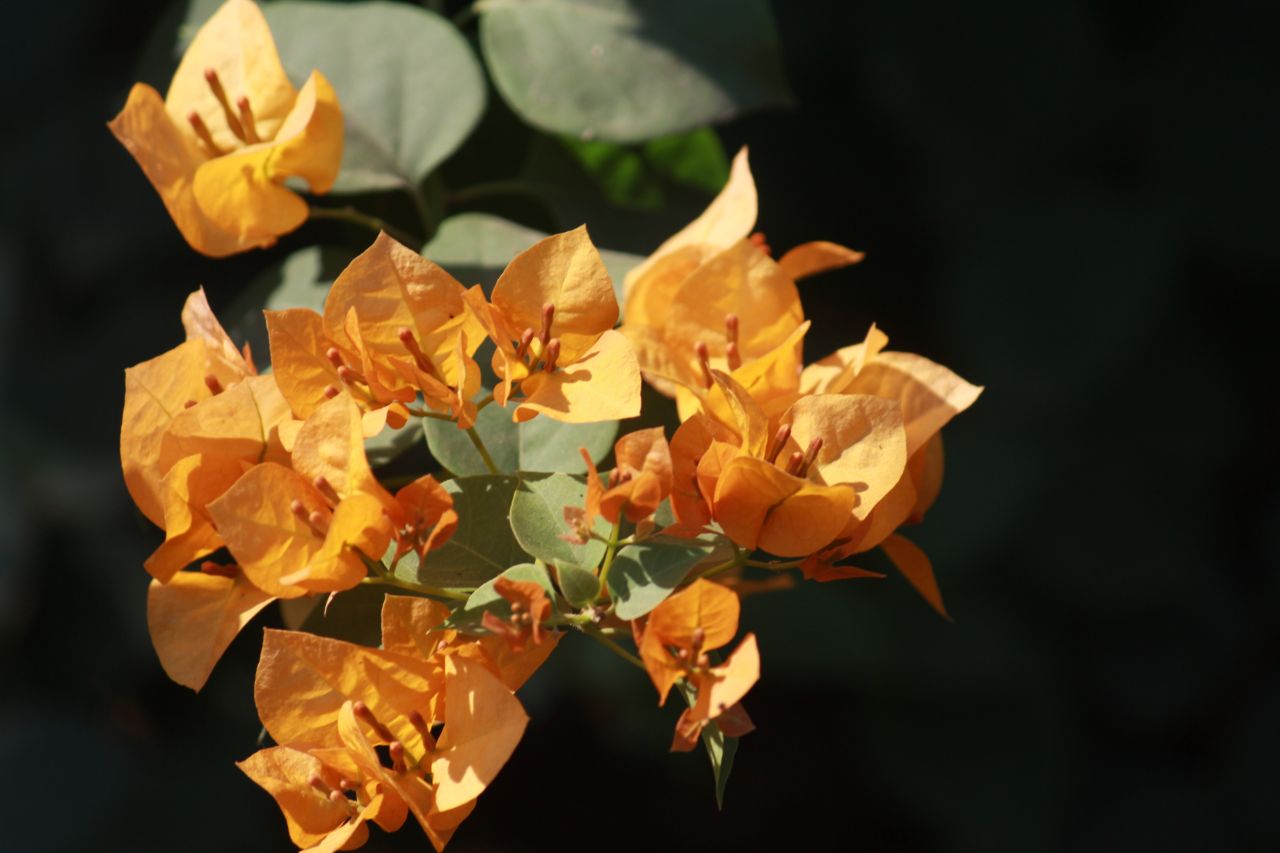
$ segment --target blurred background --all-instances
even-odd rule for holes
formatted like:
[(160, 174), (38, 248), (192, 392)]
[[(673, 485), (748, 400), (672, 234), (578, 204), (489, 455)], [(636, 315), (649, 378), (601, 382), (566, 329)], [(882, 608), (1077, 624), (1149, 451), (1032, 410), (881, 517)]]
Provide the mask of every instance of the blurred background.
[[(573, 636), (521, 694), (533, 720), (516, 754), (449, 850), (845, 848), (874, 851), (1262, 850), (1280, 848), (1280, 461), (1266, 395), (1274, 395), (1280, 246), (1275, 211), (1280, 133), (1270, 4), (1206, 2), (854, 2), (775, 2), (772, 6), (792, 107), (756, 110), (714, 127), (726, 153), (748, 144), (761, 198), (760, 226), (776, 250), (820, 238), (867, 250), (864, 264), (803, 283), (810, 359), (859, 339), (875, 320), (897, 348), (928, 355), (988, 390), (947, 432), (947, 478), (938, 504), (912, 536), (931, 553), (954, 623), (943, 622), (899, 579), (810, 585), (745, 601), (744, 626), (760, 636), (765, 672), (747, 702), (759, 729), (742, 740), (723, 811), (717, 814), (705, 755), (666, 753), (677, 707), (657, 708), (645, 678)], [(8, 21), (0, 65), (6, 86), (0, 280), (0, 769), (14, 787), (5, 850), (292, 850), (275, 804), (232, 765), (254, 751), (258, 729), (251, 688), (262, 619), (243, 632), (199, 696), (166, 680), (146, 637), (144, 558), (162, 537), (132, 507), (121, 480), (117, 450), (124, 368), (177, 344), (183, 296), (202, 283), (221, 314), (293, 250), (320, 241), (355, 254), (370, 236), (332, 223), (308, 225), (273, 249), (215, 263), (188, 249), (136, 165), (105, 128), (137, 78), (165, 86), (183, 3), (27, 3)], [(658, 182), (659, 202), (605, 191), (564, 139), (529, 128), (492, 90), (479, 129), (438, 174), (444, 186), (535, 176), (567, 189), (565, 199), (457, 196), (452, 212), (483, 208), (545, 232), (586, 222), (602, 247), (646, 254), (710, 200), (711, 188)], [(416, 829), (373, 834), (368, 851), (427, 849)], [(403, 198), (372, 201), (385, 216), (402, 216)]]

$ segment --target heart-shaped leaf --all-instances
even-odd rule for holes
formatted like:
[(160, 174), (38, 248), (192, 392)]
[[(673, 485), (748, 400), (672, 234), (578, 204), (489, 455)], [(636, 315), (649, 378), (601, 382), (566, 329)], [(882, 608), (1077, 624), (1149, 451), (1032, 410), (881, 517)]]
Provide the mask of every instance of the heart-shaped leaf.
[(485, 109), (486, 91), (483, 72), (465, 38), (450, 21), (431, 12), (400, 3), (374, 2), (352, 5), (288, 0), (263, 7), (284, 65), (294, 83), (300, 83), (316, 68), (334, 85), (342, 108), (345, 133), (342, 167), (333, 191), (352, 192), (404, 187), (412, 189), (468, 137)]
[(683, 539), (667, 536), (656, 536), (636, 544), (627, 546), (619, 551), (606, 578), (611, 598), (616, 604), (615, 611), (619, 618), (630, 620), (645, 615), (669, 596), (684, 579), (692, 568), (712, 554), (715, 547), (714, 536), (709, 535), (694, 539)]
[[(597, 566), (605, 553), (605, 542), (593, 538), (581, 546), (563, 539), (572, 532), (564, 519), (565, 506), (583, 507), (587, 487), (583, 478), (560, 473), (528, 475), (521, 477), (510, 507), (511, 527), (517, 541), (530, 554), (549, 563), (570, 563), (581, 566)], [(595, 522), (595, 533), (606, 538), (612, 529), (609, 522), (600, 516)]]
[(596, 600), (599, 595), (600, 589), (599, 580), (594, 571), (569, 563), (557, 564), (556, 569), (561, 593), (568, 602), (576, 607), (586, 607)]
[(769, 6), (765, 0), (703, 0), (694, 4), (661, 0), (540, 0), (536, 4), (511, 0), (485, 0), (481, 8), (481, 47), (498, 91), (519, 115), (534, 126), (547, 130), (620, 142), (639, 141), (722, 121), (749, 109), (790, 103)]

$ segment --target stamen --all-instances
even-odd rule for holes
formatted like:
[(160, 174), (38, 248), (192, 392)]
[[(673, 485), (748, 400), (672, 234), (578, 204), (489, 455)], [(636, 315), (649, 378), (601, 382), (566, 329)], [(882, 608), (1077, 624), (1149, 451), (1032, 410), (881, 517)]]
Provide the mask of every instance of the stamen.
[(399, 774), (405, 773), (407, 770), (405, 759), (405, 747), (398, 741), (393, 740), (389, 745), (389, 752), (393, 765), (393, 771)]
[(252, 144), (262, 141), (257, 132), (256, 125), (248, 98), (242, 95), (236, 102), (240, 122), (245, 134), (245, 142)]
[(532, 328), (526, 328), (522, 334), (516, 352), (516, 356), (517, 360), (523, 360), (528, 352), (532, 341), (534, 337), (534, 332)]
[(335, 347), (330, 346), (326, 351), (325, 356), (335, 368), (341, 368), (345, 363), (339, 350)]
[(544, 370), (548, 373), (554, 372), (556, 368), (556, 363), (559, 357), (561, 344), (559, 338), (552, 338), (547, 345), (544, 355)]
[(795, 476), (799, 476), (803, 465), (804, 455), (801, 451), (794, 451), (791, 455), (786, 466), (786, 472)]
[(362, 384), (368, 384), (363, 375), (344, 364), (338, 368), (337, 372), (340, 380), (344, 383), (349, 385), (357, 383)]
[(336, 386), (332, 385), (327, 385), (322, 392), (323, 396), (327, 399), (331, 399), (337, 396), (340, 392)]
[(824, 443), (822, 437), (815, 437), (810, 443), (804, 455), (799, 476), (805, 476), (810, 468), (814, 463)]
[(336, 490), (324, 476), (317, 476), (313, 481), (313, 485), (325, 498), (331, 504), (336, 505), (341, 499)]
[(220, 382), (214, 374), (207, 374), (204, 378), (204, 383), (214, 395), (221, 393), (224, 389)]
[(215, 69), (209, 68), (203, 73), (206, 81), (215, 97), (222, 107), (227, 125), (233, 134), (243, 141), (247, 141), (246, 134), (236, 114), (232, 109), (225, 91)]
[(234, 565), (225, 565), (217, 563), (213, 561), (203, 561), (200, 566), (200, 571), (206, 574), (211, 575), (229, 578), (235, 578), (238, 573), (238, 566)]
[(414, 358), (415, 362), (420, 370), (434, 378), (440, 378), (435, 366), (431, 360), (421, 349), (412, 330), (407, 327), (401, 327), (398, 331), (398, 336), (402, 343)]
[(342, 792), (338, 790), (330, 790), (328, 797), (331, 801), (337, 804), (341, 804), (347, 802), (349, 802), (347, 796)]
[(734, 371), (741, 367), (743, 362), (740, 352), (738, 342), (732, 341), (726, 345), (726, 354), (730, 371)]
[(184, 404), (184, 409), (189, 409), (197, 405), (197, 401), (193, 400), (187, 400)]
[(706, 632), (700, 625), (693, 630), (691, 637), (691, 655), (699, 655), (706, 638)]
[(555, 307), (553, 303), (547, 302), (542, 307), (542, 325), (538, 336), (544, 347), (548, 345), (551, 339), (551, 328), (555, 313)]
[(407, 719), (414, 728), (422, 737), (425, 743), (431, 744), (432, 741), (430, 733), (430, 729), (425, 720), (419, 712), (415, 710), (407, 714)]
[(320, 511), (316, 510), (309, 513), (307, 517), (307, 522), (315, 533), (322, 537), (326, 535), (328, 530), (328, 522), (325, 516)]
[(371, 727), (380, 739), (388, 743), (392, 743), (395, 739), (391, 732), (381, 723), (375, 717), (366, 704), (358, 700), (353, 703), (353, 711), (356, 717)]
[(773, 463), (790, 437), (791, 429), (791, 424), (783, 424), (776, 432), (766, 454), (766, 461)]
[(196, 135), (209, 151), (212, 156), (220, 156), (229, 152), (222, 148), (213, 140), (211, 133), (201, 117), (195, 110), (188, 114), (188, 121)]
[(317, 774), (313, 774), (308, 780), (310, 785), (317, 790), (327, 796), (335, 790), (325, 782), (322, 777)]
[(725, 316), (726, 340), (728, 344), (737, 344), (739, 337), (739, 319), (736, 314), (730, 313)]
[(762, 232), (754, 232), (749, 236), (749, 241), (766, 256), (772, 256), (772, 251), (766, 240), (766, 235)]
[(704, 386), (709, 389), (715, 384), (711, 373), (709, 358), (709, 349), (707, 345), (704, 341), (698, 341), (695, 346), (695, 352), (701, 367)]

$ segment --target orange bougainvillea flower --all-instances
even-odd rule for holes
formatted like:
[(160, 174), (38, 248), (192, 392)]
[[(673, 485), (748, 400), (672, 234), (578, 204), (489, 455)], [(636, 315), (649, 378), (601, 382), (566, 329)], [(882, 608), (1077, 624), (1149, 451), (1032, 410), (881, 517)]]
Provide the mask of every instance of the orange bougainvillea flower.
[(303, 418), (341, 390), (347, 390), (366, 413), (386, 407), (389, 425), (398, 429), (407, 414), (404, 404), (412, 402), (419, 393), (434, 410), (451, 413), (463, 428), (474, 424), (476, 409), (473, 399), (479, 388), (479, 370), (472, 357), (484, 338), (484, 329), (465, 303), (463, 286), (440, 267), (382, 233), (371, 246), (351, 262), (336, 279), (326, 297), (322, 316), (305, 308), (266, 313), (273, 363), (282, 390), (298, 417)]
[(428, 552), (444, 545), (457, 529), (459, 518), (453, 507), (453, 496), (430, 475), (425, 475), (396, 491), (395, 499), (399, 512), (394, 519), (397, 524), (395, 535), (397, 546), (392, 565), (396, 563), (404, 553), (414, 552), (423, 559)]
[(908, 460), (900, 476), (871, 513), (855, 518), (828, 548), (808, 559), (803, 567), (806, 576), (819, 580), (866, 576), (859, 568), (839, 564), (853, 555), (881, 546), (917, 590), (939, 613), (946, 615), (930, 563), (921, 550), (893, 533), (902, 523), (919, 521), (937, 496), (941, 485), (943, 461), (940, 431), (955, 415), (970, 407), (984, 389), (967, 382), (948, 369), (916, 354), (884, 351), (889, 338), (873, 325), (863, 343), (844, 348), (804, 369), (801, 386), (813, 394), (868, 395), (895, 402), (902, 412)]
[(173, 220), (189, 244), (199, 252), (217, 257), (274, 244), (278, 236), (298, 228), (308, 217), (307, 203), (283, 185), (287, 178), (304, 178), (314, 193), (327, 193), (337, 176), (343, 148), (343, 119), (333, 87), (315, 70), (300, 90), (294, 88), (285, 74), (265, 19), (256, 5), (248, 0), (228, 0), (198, 31), (174, 75), (165, 98), (145, 83), (135, 84), (121, 113), (108, 126), (133, 156), (160, 195)]
[(673, 440), (679, 488), (673, 506), (682, 524), (699, 524), (713, 518), (736, 544), (746, 548), (759, 548), (779, 556), (804, 557), (830, 544), (851, 522), (866, 519), (900, 479), (906, 463), (906, 441), (901, 415), (896, 402), (866, 395), (813, 395), (801, 398), (783, 413), (772, 437), (768, 433), (770, 421), (745, 388), (725, 373), (712, 371), (718, 392), (732, 417), (732, 427), (700, 414), (683, 423)]
[(597, 515), (602, 515), (613, 524), (623, 515), (634, 524), (653, 515), (664, 500), (671, 494), (673, 485), (672, 455), (662, 427), (655, 427), (630, 433), (615, 442), (614, 451), (617, 466), (610, 474), (607, 484), (602, 482), (593, 460), (584, 447), (581, 452), (588, 469), (588, 484), (585, 510), (578, 524), (583, 530), (590, 530)]
[[(390, 830), (374, 813), (402, 822), (406, 810), (413, 813), (438, 851), (511, 755), (529, 720), (512, 692), (545, 658), (554, 641), (513, 656), (499, 637), (495, 645), (440, 627), (449, 609), (422, 598), (386, 596), (382, 614), (383, 649), (372, 649), (332, 639), (288, 631), (267, 631), (255, 685), (255, 700), (264, 726), (281, 747), (293, 750), (287, 760), (307, 765), (325, 784), (312, 786), (346, 810), (343, 814), (323, 806), (296, 782), (313, 783), (312, 775), (280, 771), (272, 765), (283, 754), (265, 750), (240, 766), (278, 799), (296, 842), (306, 844), (295, 833), (295, 824), (313, 834), (327, 835), (354, 822), (379, 794), (385, 797), (385, 810), (364, 815)], [(291, 801), (316, 809), (307, 825)], [(309, 755), (337, 773), (330, 776), (296, 753)], [(444, 728), (437, 741), (431, 731), (443, 722)], [(385, 747), (391, 766), (374, 748)]]
[(501, 576), (496, 579), (494, 589), (509, 603), (510, 617), (505, 620), (487, 609), (482, 616), (482, 627), (498, 636), (504, 638), (513, 651), (521, 652), (529, 645), (540, 645), (547, 636), (543, 624), (551, 615), (552, 604), (541, 584), (531, 581), (518, 581)]
[(729, 711), (733, 712), (726, 721), (737, 735), (750, 730), (750, 722), (738, 704), (759, 677), (759, 656), (754, 634), (747, 634), (723, 665), (712, 666), (708, 653), (727, 645), (737, 632), (740, 606), (737, 594), (720, 585), (701, 579), (664, 600), (649, 614), (638, 644), (641, 658), (659, 694), (659, 704), (664, 704), (671, 688), (682, 678), (697, 691), (696, 702), (681, 716), (672, 750), (690, 750), (704, 726)]
[[(798, 246), (774, 262), (761, 235), (750, 235), (757, 216), (757, 195), (744, 148), (735, 158), (727, 184), (702, 215), (664, 243), (625, 277), (626, 303), (622, 330), (636, 347), (642, 370), (653, 388), (678, 400), (682, 420), (698, 408), (698, 400), (714, 387), (708, 369), (728, 370), (743, 384), (751, 388), (760, 377), (736, 372), (762, 358), (770, 361), (756, 372), (774, 374), (776, 392), (794, 391), (801, 358), (799, 344), (803, 314), (794, 280), (861, 261), (862, 254), (823, 240)], [(784, 408), (791, 401), (784, 399), (776, 408)]]
[(204, 293), (200, 290), (189, 295), (181, 315), (187, 336), (184, 343), (164, 354), (125, 370), (125, 399), (120, 442), (121, 459), (125, 482), (131, 496), (143, 514), (159, 526), (164, 526), (164, 504), (161, 481), (176, 458), (162, 448), (170, 423), (183, 411), (256, 373), (251, 362), (238, 352), (209, 309)]
[(399, 505), (374, 479), (364, 453), (361, 412), (348, 395), (340, 395), (317, 409), (298, 431), (292, 455), (292, 469), (271, 462), (255, 466), (207, 508), (218, 532), (250, 581), (262, 589), (283, 598), (348, 589), (361, 581), (367, 570), (360, 554), (379, 560), (390, 542)]
[(540, 414), (565, 422), (583, 423), (633, 417), (640, 413), (640, 375), (635, 353), (625, 337), (613, 329), (618, 319), (618, 308), (611, 281), (598, 252), (583, 227), (543, 239), (514, 258), (498, 279), (488, 302), (478, 286), (468, 291), (467, 299), (497, 348), (492, 363), (499, 382), (493, 396), (504, 407), (517, 388), (524, 394), (513, 412), (513, 420), (526, 421)]

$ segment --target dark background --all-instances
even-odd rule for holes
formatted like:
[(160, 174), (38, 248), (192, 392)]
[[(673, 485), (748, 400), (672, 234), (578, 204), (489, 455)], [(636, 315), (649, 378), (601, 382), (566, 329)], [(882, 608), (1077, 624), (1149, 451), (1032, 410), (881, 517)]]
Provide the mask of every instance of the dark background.
[[(934, 357), (988, 390), (947, 432), (947, 486), (916, 538), (931, 553), (955, 624), (942, 622), (899, 580), (811, 585), (745, 602), (744, 625), (760, 635), (765, 674), (748, 701), (759, 730), (743, 740), (723, 813), (716, 814), (706, 757), (666, 754), (675, 707), (657, 710), (645, 678), (572, 636), (521, 696), (534, 719), (516, 755), (458, 834), (450, 850), (651, 849), (1072, 850), (1248, 850), (1280, 848), (1280, 594), (1276, 428), (1265, 401), (1276, 394), (1278, 112), (1274, 25), (1261, 2), (777, 2), (775, 6), (797, 110), (752, 115), (718, 128), (728, 152), (749, 143), (762, 201), (761, 226), (775, 248), (823, 237), (868, 250), (864, 265), (804, 283), (811, 359), (860, 338), (875, 319), (898, 347)], [(165, 680), (146, 637), (142, 561), (161, 536), (133, 511), (120, 478), (117, 448), (123, 369), (179, 342), (182, 296), (204, 282), (215, 309), (226, 307), (256, 273), (318, 236), (359, 249), (368, 235), (308, 227), (276, 249), (215, 263), (187, 249), (142, 174), (103, 126), (122, 104), (162, 4), (60, 0), (9, 12), (0, 64), (5, 89), (0, 288), (0, 766), (8, 793), (5, 850), (291, 850), (275, 804), (231, 764), (253, 752), (258, 728), (250, 692), (261, 622), (244, 632), (199, 697)], [(464, 182), (481, 160), (491, 176), (517, 172), (534, 140), (495, 100), (490, 117), (443, 175)], [(644, 253), (707, 197), (659, 214), (588, 220), (602, 245)], [(504, 213), (547, 231), (561, 224), (542, 206), (514, 203)], [(409, 826), (394, 837), (375, 832), (367, 850), (427, 848)]]

